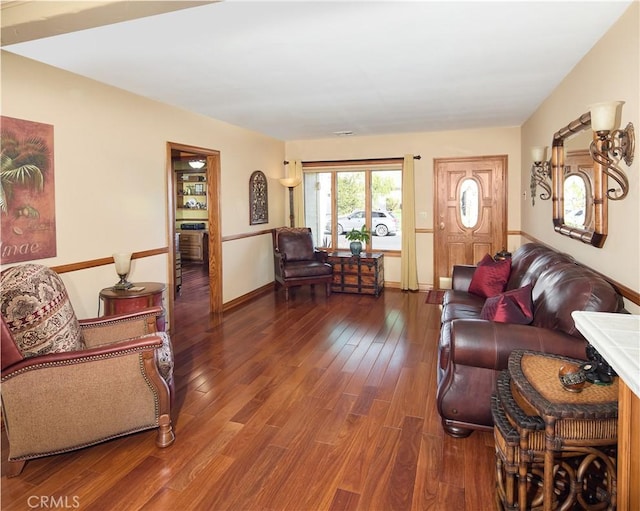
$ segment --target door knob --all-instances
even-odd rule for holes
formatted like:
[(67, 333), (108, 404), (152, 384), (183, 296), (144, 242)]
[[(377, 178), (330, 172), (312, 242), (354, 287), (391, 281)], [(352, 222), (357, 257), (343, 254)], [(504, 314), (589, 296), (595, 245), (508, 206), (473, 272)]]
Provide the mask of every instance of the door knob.
[(440, 230), (444, 230), (445, 228), (445, 224), (444, 222), (440, 222), (439, 227)]

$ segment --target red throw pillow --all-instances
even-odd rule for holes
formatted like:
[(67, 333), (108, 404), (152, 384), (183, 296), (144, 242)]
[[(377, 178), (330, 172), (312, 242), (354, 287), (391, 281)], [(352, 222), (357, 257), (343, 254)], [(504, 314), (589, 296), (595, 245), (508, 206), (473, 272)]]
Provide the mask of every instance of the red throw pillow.
[(479, 262), (472, 278), (469, 288), (469, 292), (487, 298), (495, 296), (503, 292), (510, 276), (511, 266), (511, 259), (500, 260), (496, 261), (487, 253), (483, 259)]
[(533, 321), (532, 288), (531, 283), (521, 288), (509, 291), (487, 299), (481, 311), (481, 318), (487, 320), (505, 323), (525, 324), (529, 324)]

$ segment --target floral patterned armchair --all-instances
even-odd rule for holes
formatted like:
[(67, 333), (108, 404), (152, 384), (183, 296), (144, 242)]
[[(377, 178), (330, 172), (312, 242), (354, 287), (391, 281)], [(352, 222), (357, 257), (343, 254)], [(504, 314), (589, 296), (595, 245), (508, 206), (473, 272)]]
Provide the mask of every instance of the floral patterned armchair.
[(62, 280), (55, 272), (43, 265), (23, 264), (5, 270), (0, 275), (1, 297), (1, 390), (3, 418), (9, 443), (9, 477), (19, 475), (27, 460), (82, 448), (117, 437), (148, 429), (157, 428), (156, 446), (165, 448), (174, 442), (170, 413), (173, 384), (173, 357), (170, 339), (166, 333), (156, 331), (156, 317), (162, 314), (162, 307), (156, 307), (138, 312), (77, 321)]

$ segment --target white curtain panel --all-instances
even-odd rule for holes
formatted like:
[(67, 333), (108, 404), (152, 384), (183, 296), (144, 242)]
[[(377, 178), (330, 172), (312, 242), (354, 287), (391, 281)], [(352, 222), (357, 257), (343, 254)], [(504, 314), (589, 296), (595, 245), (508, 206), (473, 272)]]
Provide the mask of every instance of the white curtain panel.
[(401, 265), (401, 290), (417, 291), (418, 287), (415, 228), (415, 190), (414, 167), (414, 156), (408, 153), (404, 158), (402, 173), (402, 218), (401, 222), (402, 242)]

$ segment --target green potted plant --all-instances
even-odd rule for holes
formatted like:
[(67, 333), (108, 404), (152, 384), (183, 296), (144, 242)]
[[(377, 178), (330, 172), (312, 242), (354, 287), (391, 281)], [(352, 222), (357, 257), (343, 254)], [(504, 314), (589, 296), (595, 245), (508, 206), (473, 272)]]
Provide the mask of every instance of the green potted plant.
[(359, 256), (362, 250), (363, 242), (368, 244), (370, 237), (370, 232), (364, 224), (360, 230), (355, 229), (355, 228), (348, 232), (347, 232), (345, 236), (347, 240), (351, 241), (350, 246), (351, 253), (355, 256)]

